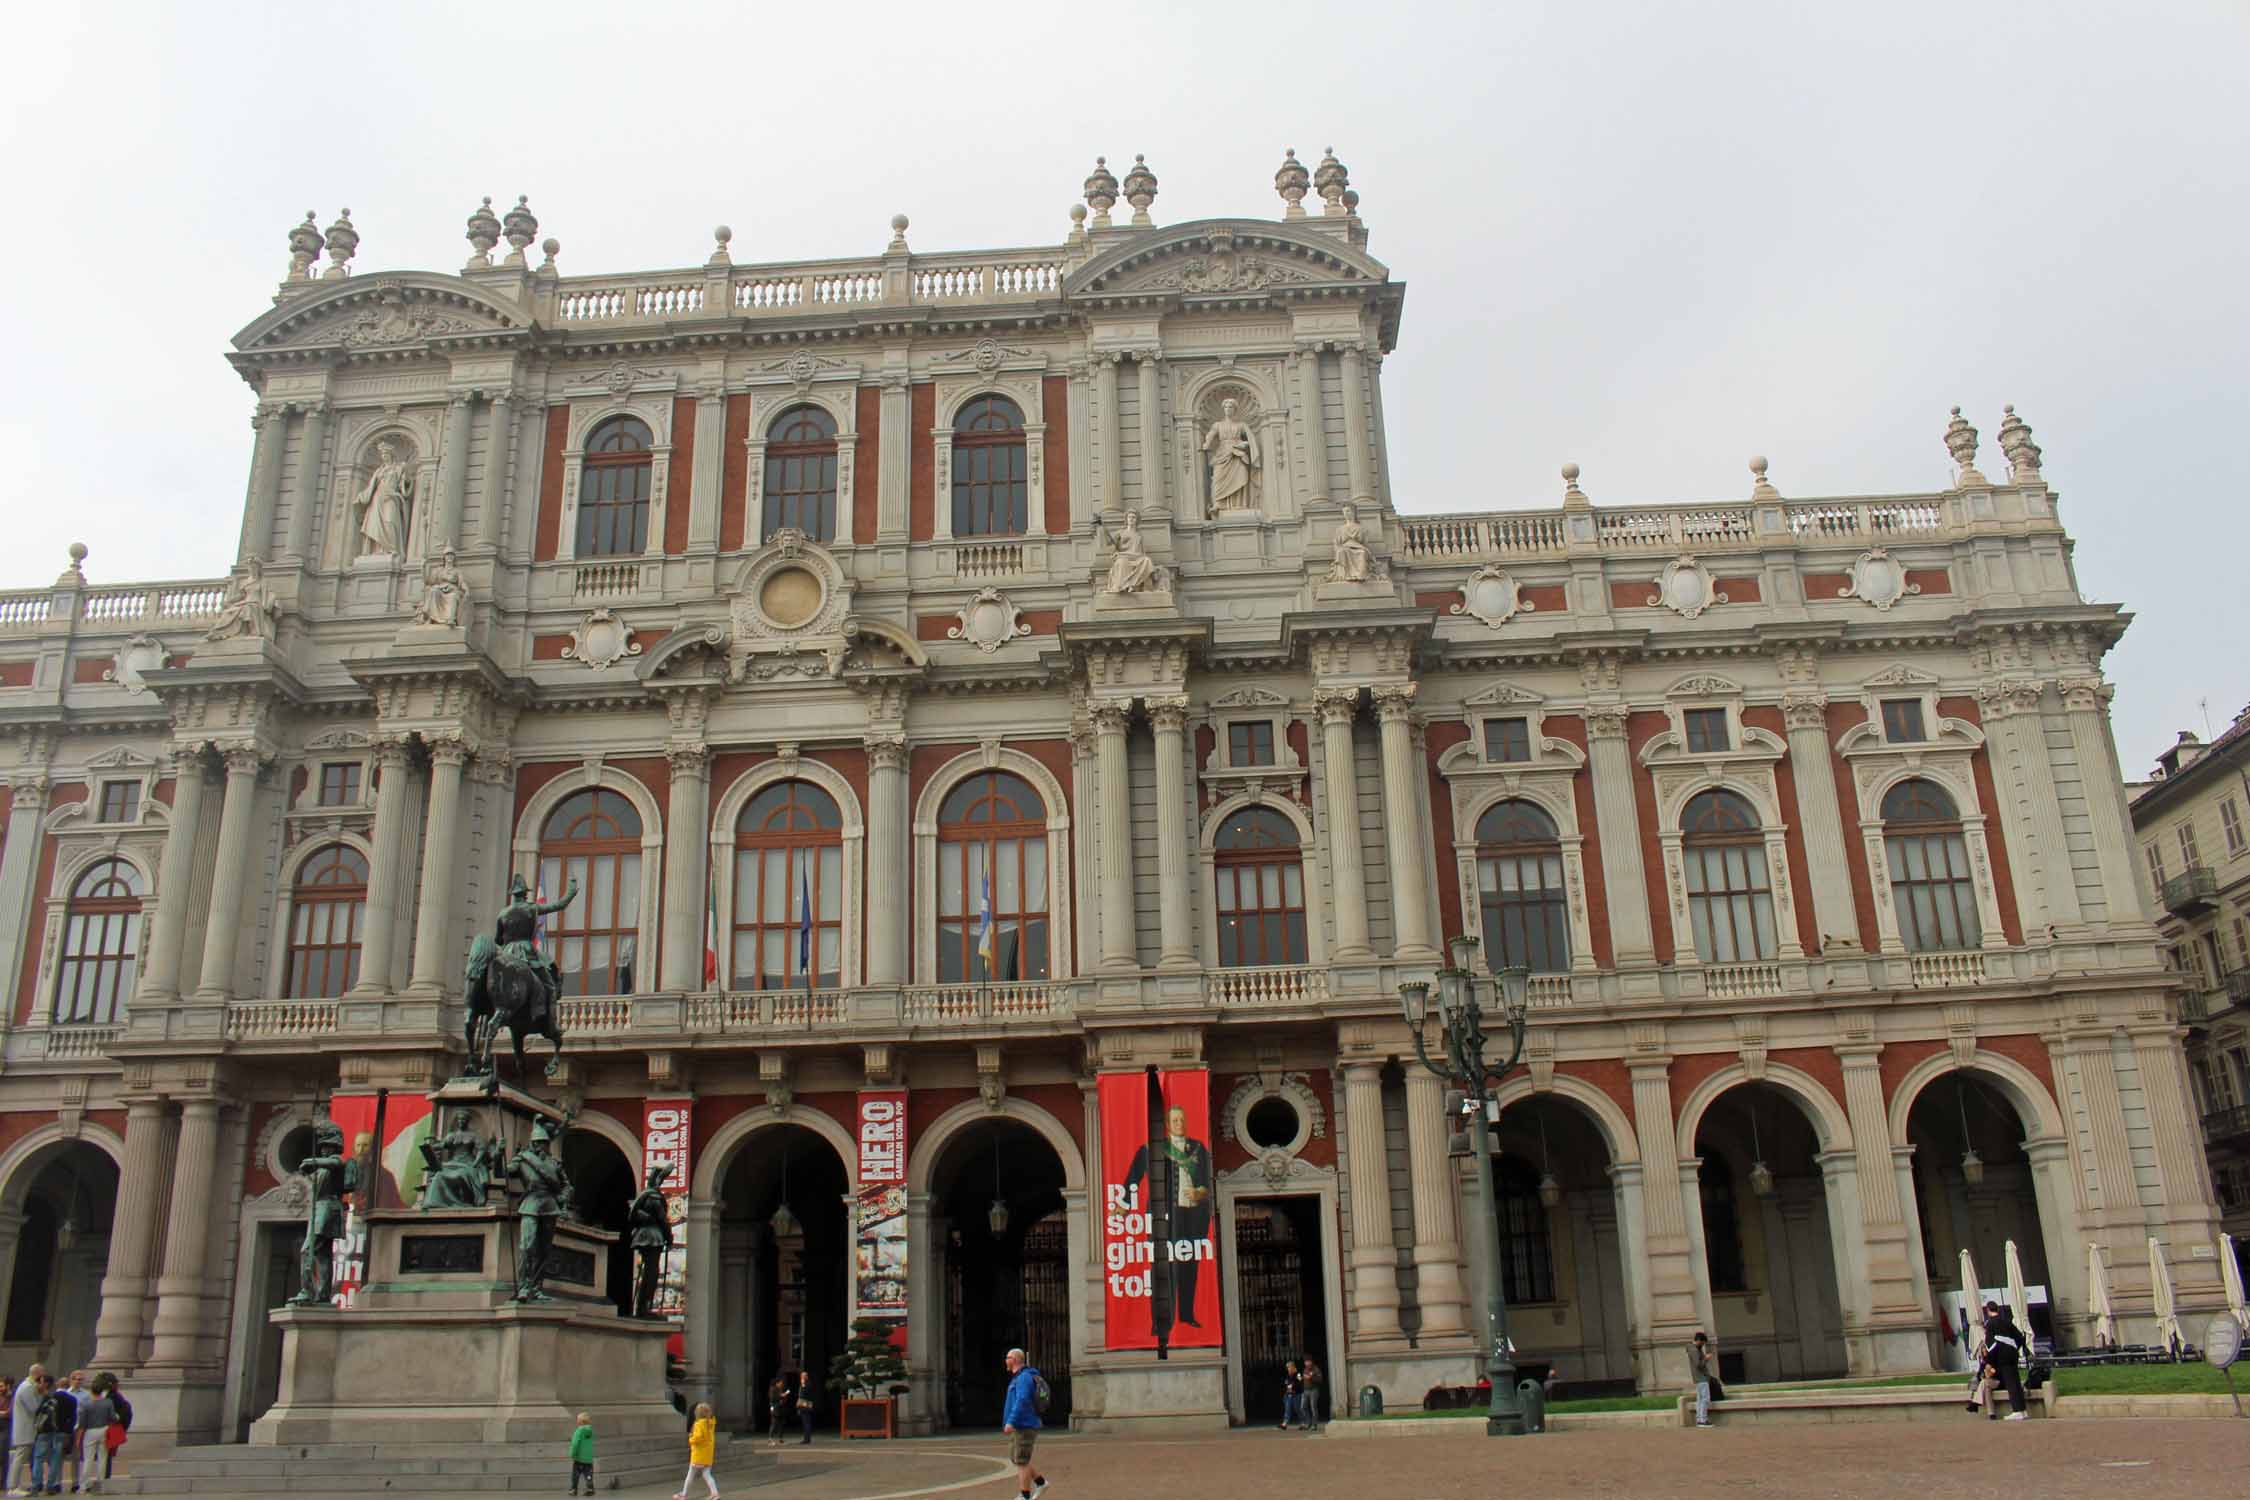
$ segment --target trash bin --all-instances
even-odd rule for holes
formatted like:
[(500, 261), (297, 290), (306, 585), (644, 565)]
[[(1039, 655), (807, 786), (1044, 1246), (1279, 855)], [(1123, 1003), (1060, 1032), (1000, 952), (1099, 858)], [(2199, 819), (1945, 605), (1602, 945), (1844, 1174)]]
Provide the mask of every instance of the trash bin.
[(1526, 1379), (1520, 1382), (1517, 1391), (1527, 1434), (1543, 1433), (1546, 1429), (1546, 1398), (1543, 1385), (1538, 1381)]
[(1379, 1387), (1371, 1384), (1361, 1387), (1358, 1397), (1358, 1414), (1362, 1417), (1373, 1417), (1382, 1416), (1384, 1409), (1383, 1396)]

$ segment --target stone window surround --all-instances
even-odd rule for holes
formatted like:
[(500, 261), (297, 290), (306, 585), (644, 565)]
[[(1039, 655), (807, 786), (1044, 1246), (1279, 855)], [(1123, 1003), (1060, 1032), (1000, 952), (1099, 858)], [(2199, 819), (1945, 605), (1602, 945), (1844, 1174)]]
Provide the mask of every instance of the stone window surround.
[[(142, 883), (140, 926), (136, 942), (135, 993), (138, 989), (158, 906), (158, 883), (154, 874), (159, 868), (167, 824), (105, 825), (90, 823), (82, 830), (71, 830), (60, 814), (86, 805), (78, 802), (49, 815), (46, 830), (55, 840), (55, 858), (47, 895), (39, 902), (43, 910), (36, 987), (28, 1016), (22, 1024), (26, 1029), (45, 1029), (53, 1025), (54, 994), (62, 955), (66, 914), (71, 894), (86, 871), (103, 860), (115, 857), (134, 867)], [(120, 999), (117, 1015), (110, 1021), (90, 1024), (123, 1026), (129, 1018), (133, 994), (129, 993)]]
[[(641, 559), (660, 559), (664, 553), (672, 432), (673, 400), (680, 384), (676, 377), (638, 380), (625, 397), (604, 393), (597, 398), (571, 391), (568, 431), (562, 455), (563, 481), (556, 556), (559, 563), (576, 561), (576, 518), (587, 438), (611, 417), (628, 416), (647, 424), (652, 436), (649, 528)], [(623, 562), (633, 560), (625, 554), (605, 555), (595, 561)]]
[(439, 476), (441, 446), (438, 429), (428, 418), (429, 411), (444, 412), (443, 405), (402, 410), (385, 407), (344, 410), (334, 420), (337, 431), (330, 446), (328, 528), (318, 545), (332, 568), (348, 572), (360, 552), (352, 508), (369, 473), (376, 442), (389, 437), (413, 451), (415, 486), (404, 545), (407, 559), (418, 559), (424, 554), (420, 544)]
[[(1672, 726), (1643, 746), (1638, 759), (1654, 783), (1658, 834), (1673, 935), (1674, 965), (1699, 969), (1706, 961), (1697, 949), (1685, 877), (1684, 838), (1680, 821), (1687, 802), (1705, 790), (1728, 790), (1744, 797), (1759, 816), (1774, 910), (1776, 951), (1771, 961), (1802, 960), (1804, 953), (1796, 918), (1796, 899), (1786, 840), (1788, 826), (1781, 816), (1777, 768), (1788, 754), (1785, 742), (1772, 732), (1743, 725), (1743, 689), (1723, 679), (1698, 677), (1683, 680), (1667, 692), (1665, 708)], [(1722, 752), (1691, 752), (1686, 749), (1684, 712), (1690, 708), (1724, 708), (1729, 716), (1730, 740), (1735, 748)]]
[(936, 985), (937, 959), (936, 917), (938, 813), (946, 795), (964, 778), (979, 771), (1000, 769), (1029, 781), (1046, 803), (1049, 946), (1049, 975), (1046, 983), (1075, 976), (1071, 821), (1065, 789), (1046, 766), (1035, 758), (992, 741), (966, 747), (930, 776), (912, 810), (915, 891), (931, 893), (914, 907), (913, 983)]
[(717, 943), (726, 957), (721, 966), (730, 990), (735, 990), (732, 954), (736, 860), (736, 824), (745, 805), (763, 789), (783, 781), (804, 781), (834, 798), (841, 815), (842, 871), (841, 984), (848, 988), (864, 984), (864, 937), (867, 902), (874, 895), (865, 888), (865, 814), (847, 779), (824, 762), (786, 753), (759, 763), (734, 780), (716, 800), (709, 832), (710, 852), (708, 875), (718, 919)]
[(826, 542), (808, 536), (808, 541), (825, 546), (849, 545), (852, 541), (854, 520), (853, 497), (857, 439), (857, 394), (860, 378), (856, 369), (841, 379), (828, 380), (802, 387), (793, 384), (752, 389), (748, 436), (744, 440), (747, 462), (746, 504), (742, 547), (754, 551), (770, 540), (763, 533), (763, 488), (766, 450), (773, 425), (787, 412), (807, 405), (824, 411), (836, 424), (837, 488), (835, 536)]
[(1277, 812), (1289, 820), (1298, 833), (1300, 859), (1307, 897), (1307, 966), (1323, 966), (1329, 961), (1330, 938), (1321, 914), (1312, 909), (1312, 894), (1329, 888), (1325, 841), (1317, 839), (1309, 812), (1292, 797), (1250, 788), (1228, 795), (1202, 817), (1195, 854), (1197, 889), (1203, 893), (1202, 952), (1210, 956), (1209, 965), (1214, 974), (1228, 972), (1216, 960), (1220, 952), (1216, 881), (1216, 838), (1227, 819), (1251, 806)]
[[(1288, 729), (1293, 720), (1292, 708), (1284, 694), (1257, 688), (1245, 688), (1223, 695), (1209, 703), (1203, 721), (1213, 729), (1215, 747), (1199, 771), (1206, 777), (1214, 774), (1269, 777), (1286, 780), (1301, 778), (1305, 771), (1288, 739)], [(1237, 766), (1232, 761), (1230, 731), (1235, 724), (1268, 724), (1272, 737), (1274, 760), (1269, 765)]]
[[(108, 828), (141, 828), (150, 822), (150, 810), (156, 806), (155, 788), (165, 771), (157, 760), (122, 746), (90, 760), (82, 774), (57, 776), (49, 786), (80, 784), (88, 789), (84, 802), (55, 809), (50, 818), (57, 826), (82, 817), (88, 824)], [(134, 816), (119, 823), (105, 822), (100, 815), (104, 785), (113, 782), (129, 782), (138, 785)], [(83, 809), (72, 813), (72, 805)]]
[[(281, 1001), (290, 964), (289, 953), (298, 877), (303, 866), (319, 852), (338, 844), (350, 847), (368, 862), (371, 873), (377, 864), (371, 841), (357, 832), (336, 827), (320, 829), (285, 852), (277, 868), (275, 917), (269, 940), (269, 953), (263, 985), (264, 998), (269, 1001)], [(362, 960), (364, 964), (364, 922), (363, 918)], [(275, 1171), (276, 1178), (285, 1178), (287, 1174)]]
[[(512, 843), (511, 874), (519, 874), (537, 890), (541, 832), (547, 819), (564, 798), (579, 791), (600, 788), (616, 792), (632, 804), (641, 820), (641, 888), (633, 975), (637, 994), (653, 990), (653, 961), (662, 951), (660, 908), (665, 859), (663, 821), (654, 794), (636, 778), (603, 763), (600, 759), (589, 759), (576, 771), (557, 776), (531, 795), (517, 824)], [(550, 891), (548, 900), (560, 899), (561, 891)]]
[[(1530, 802), (1555, 822), (1563, 861), (1571, 973), (1595, 974), (1583, 857), (1584, 836), (1578, 820), (1574, 782), (1586, 765), (1586, 755), (1572, 743), (1543, 736), (1544, 704), (1525, 695), (1515, 700), (1463, 704), (1472, 737), (1441, 754), (1436, 767), (1454, 792), (1452, 833), (1464, 928), (1481, 939), (1481, 906), (1477, 872), (1476, 823), (1494, 806), (1509, 799)], [(1502, 713), (1529, 718), (1531, 757), (1528, 761), (1494, 762), (1485, 760), (1479, 730), (1482, 718)], [(1490, 691), (1475, 698), (1491, 699)]]
[[(1031, 365), (1016, 360), (991, 377), (978, 374), (962, 377), (943, 375), (936, 377), (936, 419), (930, 433), (934, 446), (933, 540), (950, 544), (954, 539), (951, 503), (954, 424), (963, 406), (980, 397), (996, 396), (1014, 403), (1022, 414), (1026, 454), (1026, 528), (1023, 533), (982, 535), (964, 539), (975, 542), (1002, 542), (1047, 536), (1044, 497), (1044, 445), (1049, 420), (1044, 408), (1044, 356)], [(1015, 372), (1014, 381), (1004, 377)]]
[[(1303, 1072), (1261, 1072), (1241, 1078), (1217, 1112), (1220, 1139), (1238, 1141), (1255, 1162), (1276, 1152), (1292, 1158), (1299, 1156), (1312, 1140), (1326, 1135), (1326, 1110)], [(1295, 1109), (1299, 1125), (1293, 1141), (1281, 1146), (1260, 1146), (1249, 1133), (1249, 1112), (1259, 1103), (1270, 1098), (1282, 1098)]]

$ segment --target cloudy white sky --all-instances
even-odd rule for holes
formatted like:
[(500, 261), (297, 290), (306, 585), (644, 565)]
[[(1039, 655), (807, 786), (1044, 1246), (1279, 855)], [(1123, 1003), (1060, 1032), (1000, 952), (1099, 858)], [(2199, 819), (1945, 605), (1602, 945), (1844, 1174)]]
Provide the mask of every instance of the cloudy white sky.
[(349, 206), (364, 236), (357, 268), (458, 267), (476, 200), (527, 194), (572, 274), (700, 263), (723, 220), (738, 261), (877, 253), (900, 210), (924, 250), (1054, 242), (1094, 156), (1145, 153), (1161, 179), (1158, 220), (1279, 213), (1270, 178), (1286, 145), (1311, 161), (1332, 142), (1362, 193), (1374, 251), (1411, 285), (1398, 354), (1384, 368), (1395, 485), (1407, 511), (1549, 504), (1569, 459), (1598, 505), (1742, 498), (1753, 452), (1792, 497), (1941, 488), (1946, 408), (1959, 403), (1984, 434), (1987, 471), (2004, 401), (2034, 425), (2090, 597), (2126, 604), (2138, 619), (2111, 663), (2122, 758), (2137, 773), (2179, 728), (2222, 727), (2250, 698), (2245, 599), (2250, 190), (2250, 6), (2233, 3), (1951, 5), (1551, 4), (1210, 6), (578, 4), (538, 5), (45, 5), (15, 13), (0, 83), (0, 159), (9, 163), (13, 230), (0, 239), (9, 587), (48, 580), (81, 538), (96, 581), (215, 576), (231, 561), (250, 452), (249, 392), (219, 357), (232, 333), (269, 304), (292, 221)]

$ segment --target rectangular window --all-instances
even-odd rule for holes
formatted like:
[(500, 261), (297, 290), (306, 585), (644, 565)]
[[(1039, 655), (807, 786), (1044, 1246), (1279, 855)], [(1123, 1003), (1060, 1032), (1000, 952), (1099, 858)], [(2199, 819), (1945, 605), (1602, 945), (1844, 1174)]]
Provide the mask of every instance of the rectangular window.
[(128, 823), (137, 820), (142, 785), (137, 781), (105, 781), (101, 787), (100, 821), (104, 823)]
[(1486, 759), (1491, 762), (1527, 762), (1531, 759), (1527, 717), (1487, 719), (1484, 724)]
[(1235, 767), (1275, 765), (1274, 731), (1271, 721), (1232, 722), (1228, 727), (1229, 747), (1229, 765)]
[(1728, 751), (1731, 747), (1728, 731), (1727, 712), (1723, 709), (1690, 709), (1685, 712), (1685, 728), (1688, 751), (1696, 753)]
[(2201, 864), (2193, 825), (2191, 821), (2179, 824), (2176, 834), (2183, 861), (2183, 868), (2192, 869)]
[(362, 767), (356, 762), (324, 763), (320, 769), (319, 806), (356, 806), (360, 799)]
[(2154, 888), (2160, 897), (2165, 877), (2160, 847), (2153, 842), (2145, 846), (2144, 852)]
[(2220, 818), (2226, 850), (2231, 858), (2245, 853), (2246, 841), (2240, 811), (2235, 799), (2229, 797), (2220, 804)]
[(2237, 917), (2232, 921), (2237, 967), (2250, 968), (2250, 923), (2246, 923), (2245, 918)]
[(1883, 700), (1881, 707), (1885, 739), (1892, 743), (1919, 743), (1926, 739), (1921, 699)]

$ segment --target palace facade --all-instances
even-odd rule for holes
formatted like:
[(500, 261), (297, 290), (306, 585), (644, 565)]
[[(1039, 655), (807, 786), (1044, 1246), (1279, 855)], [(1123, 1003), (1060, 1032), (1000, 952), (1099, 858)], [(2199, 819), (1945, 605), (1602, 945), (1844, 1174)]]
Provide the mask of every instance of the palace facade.
[[(417, 1165), (386, 1129), (462, 1063), (462, 961), (519, 874), (549, 901), (568, 1043), (545, 1089), (580, 1109), (566, 1146), (584, 1218), (615, 1227), (652, 1159), (678, 1165), (682, 1378), (740, 1424), (774, 1371), (834, 1356), (856, 1311), (904, 1304), (912, 1429), (996, 1422), (1001, 1353), (1024, 1342), (1082, 1425), (1271, 1419), (1283, 1358), (1319, 1358), (1335, 1404), (1371, 1383), (1396, 1407), (1476, 1376), (1486, 1287), (1500, 1279), (1520, 1357), (1575, 1390), (1679, 1385), (1689, 1335), (1710, 1329), (1738, 1380), (1928, 1369), (1964, 1247), (1993, 1286), (2012, 1242), (2064, 1342), (2090, 1340), (2089, 1246), (2129, 1335), (2153, 1329), (2148, 1241), (2167, 1247), (2182, 1312), (2218, 1306), (2215, 1223), (2170, 973), (2145, 904), (2100, 672), (2127, 616), (2082, 600), (2038, 445), (2011, 409), (1989, 478), (1966, 419), (1939, 431), (1958, 478), (1941, 492), (1793, 499), (1761, 458), (1737, 498), (1600, 507), (1568, 466), (1553, 506), (1488, 512), (1393, 490), (1381, 372), (1399, 341), (1405, 286), (1376, 258), (1343, 165), (1286, 160), (1277, 217), (1157, 224), (1153, 172), (1095, 170), (1061, 244), (925, 254), (900, 216), (876, 256), (743, 265), (723, 227), (702, 265), (645, 274), (567, 276), (527, 205), (472, 214), (463, 269), (363, 271), (350, 218), (292, 229), (288, 277), (227, 356), (253, 394), (256, 437), (235, 569), (224, 578), (111, 585), (79, 548), (53, 585), (0, 595), (0, 970), (13, 986), (0, 1075), (0, 1356), (123, 1372), (151, 1436), (236, 1437), (273, 1396), (279, 1347), (263, 1315), (294, 1289), (309, 1125), (320, 1109), (370, 1119), (371, 1191), (410, 1197)], [(1161, 1101), (1185, 1099), (1208, 1169), (1220, 1325), (1159, 1354), (1120, 1333), (1115, 1137), (1162, 1145)], [(1465, 932), (1489, 965), (1530, 967), (1530, 1027), (1497, 1124), (1499, 1239), (1397, 997)]]

